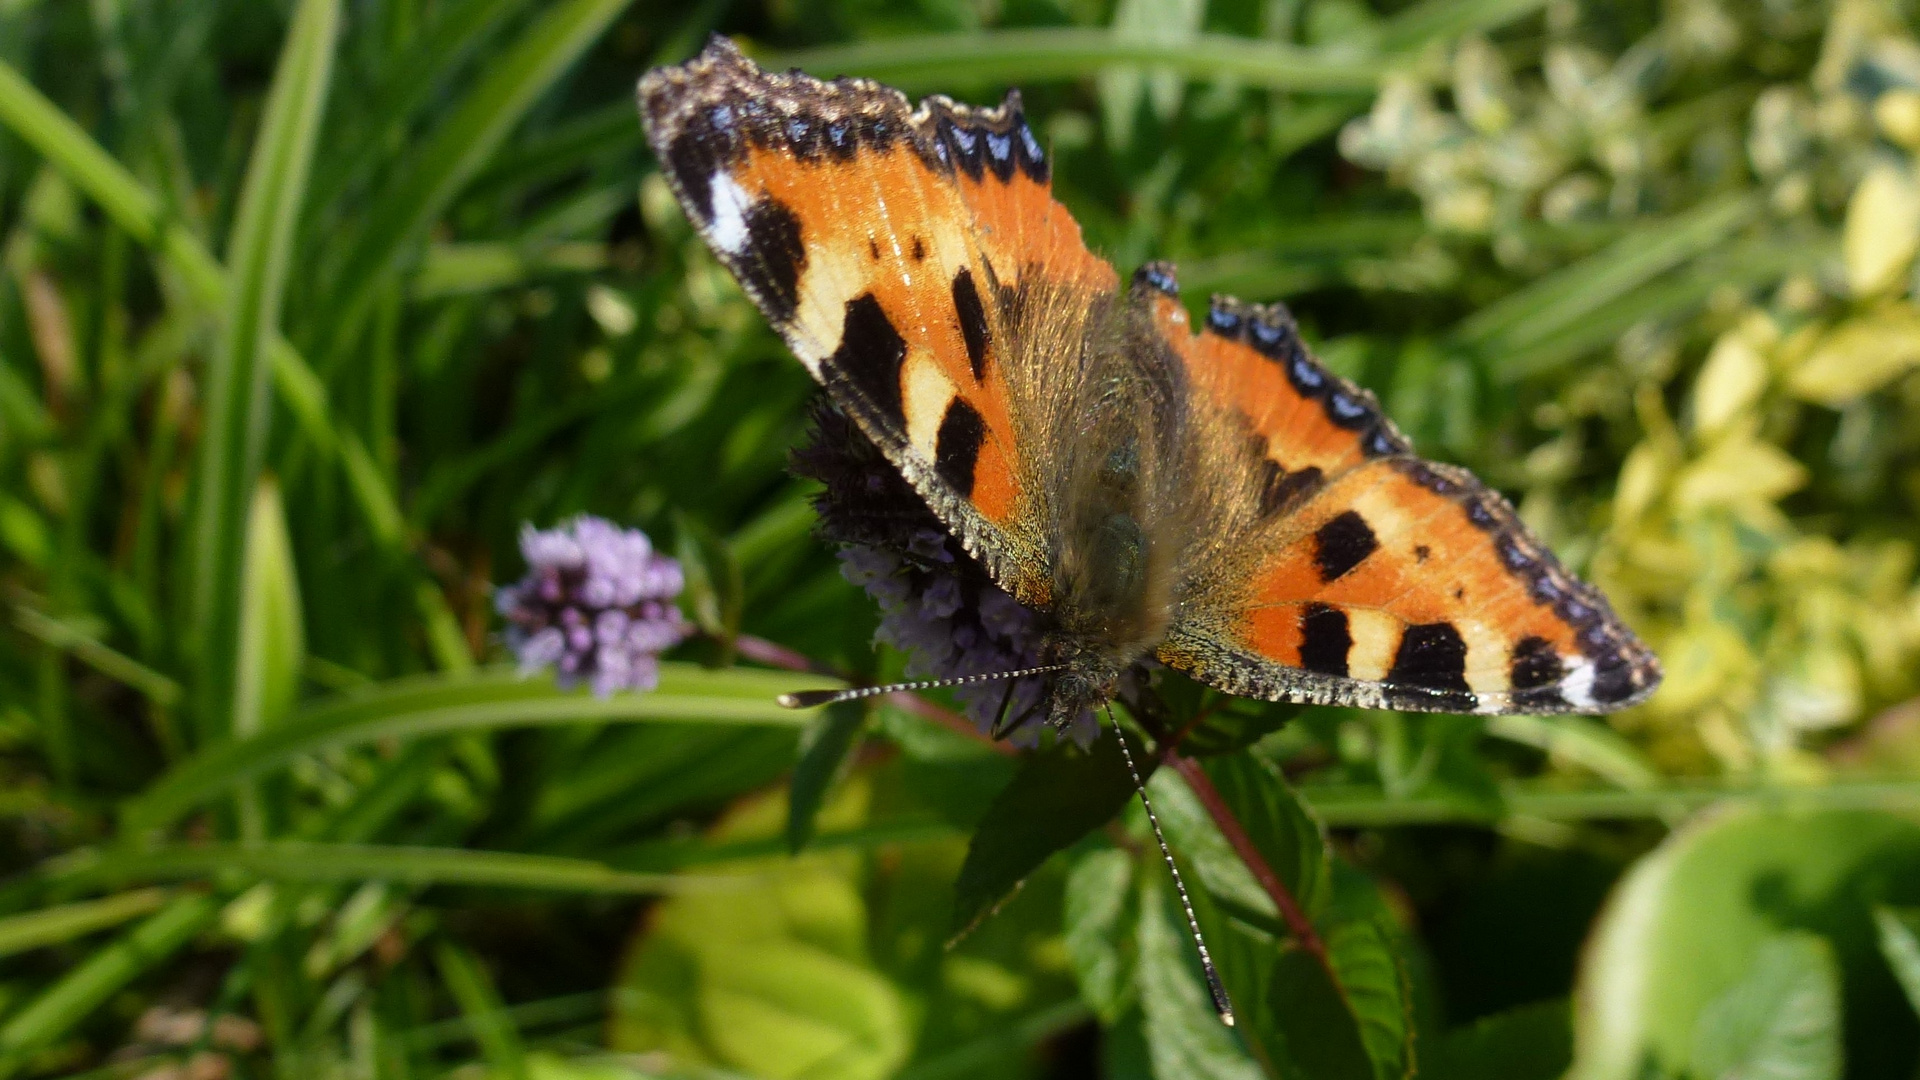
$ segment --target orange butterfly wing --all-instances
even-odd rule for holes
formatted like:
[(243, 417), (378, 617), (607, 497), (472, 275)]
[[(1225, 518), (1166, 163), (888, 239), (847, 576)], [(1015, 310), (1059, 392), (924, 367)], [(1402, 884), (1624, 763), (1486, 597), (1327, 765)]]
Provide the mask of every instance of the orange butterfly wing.
[(1264, 698), (1425, 711), (1532, 712), (1605, 712), (1642, 700), (1659, 683), (1659, 664), (1592, 587), (1576, 579), (1519, 521), (1509, 504), (1463, 469), (1419, 460), (1368, 393), (1333, 374), (1309, 354), (1285, 308), (1255, 306), (1215, 297), (1201, 334), (1193, 334), (1173, 297), (1172, 268), (1151, 263), (1140, 276), (1161, 279), (1154, 320), (1184, 369), (1200, 410), (1251, 432), (1248, 451), (1259, 456), (1263, 526), (1249, 537), (1242, 581), (1229, 603), (1176, 624), (1159, 658), (1227, 691)]
[(914, 110), (899, 92), (869, 81), (764, 72), (718, 36), (695, 61), (648, 73), (638, 91), (649, 140), (675, 193), (702, 235), (810, 371), (1001, 583), (1023, 601), (1044, 604), (1050, 584), (1027, 504), (1033, 482), (1020, 456), (1006, 381), (997, 370), (1005, 324), (1001, 298), (1030, 274), (1093, 292), (1116, 288), (1114, 270), (1086, 249), (1075, 221), (1052, 197), (1047, 164), (1013, 94), (997, 109), (972, 109), (936, 96)]

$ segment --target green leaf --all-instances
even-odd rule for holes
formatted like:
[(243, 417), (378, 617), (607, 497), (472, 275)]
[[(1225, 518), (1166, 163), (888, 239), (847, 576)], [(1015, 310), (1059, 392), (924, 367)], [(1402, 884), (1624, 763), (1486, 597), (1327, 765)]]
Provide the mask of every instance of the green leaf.
[(1492, 1076), (1505, 1080), (1556, 1080), (1564, 1074), (1572, 1058), (1572, 1006), (1567, 1000), (1559, 999), (1516, 1008), (1477, 1020), (1470, 1025), (1447, 1032), (1431, 1049), (1421, 1049), (1419, 1076), (1424, 1080), (1483, 1080)]
[(1792, 931), (1761, 943), (1745, 976), (1703, 1007), (1696, 1022), (1692, 1063), (1695, 1074), (1715, 1080), (1838, 1080), (1841, 1074), (1841, 1006), (1838, 968), (1831, 949), (1819, 935)]
[(1880, 951), (1913, 1009), (1920, 1013), (1920, 908), (1892, 908), (1881, 906), (1875, 908), (1874, 913)]
[(394, 845), (308, 843), (300, 841), (273, 841), (256, 844), (210, 844), (165, 846), (142, 852), (77, 853), (55, 861), (46, 869), (51, 879), (71, 883), (198, 879), (233, 871), (269, 880), (330, 883), (375, 880), (417, 885), (458, 885), (596, 893), (652, 895), (711, 887), (711, 882), (673, 875), (622, 871), (593, 860), (510, 852)]
[(259, 483), (250, 510), (245, 551), (238, 670), (231, 728), (236, 738), (249, 738), (268, 726), (286, 721), (296, 705), (305, 657), (303, 619), (294, 556), (277, 483), (268, 477)]
[(1270, 869), (1309, 915), (1323, 903), (1329, 873), (1326, 843), (1322, 826), (1274, 767), (1262, 760), (1244, 754), (1211, 759), (1204, 763), (1205, 772)]
[(800, 741), (800, 759), (795, 768), (790, 788), (787, 837), (790, 850), (796, 853), (805, 848), (813, 835), (816, 817), (829, 789), (842, 772), (867, 718), (866, 702), (841, 702), (822, 709), (803, 732)]
[(1310, 1080), (1375, 1080), (1376, 1074), (1361, 1027), (1326, 965), (1302, 948), (1290, 946), (1281, 951), (1271, 974), (1264, 1014), (1251, 1017), (1241, 1022), (1261, 1025), (1261, 1031), (1276, 1048), (1275, 1057), (1282, 1065), (1279, 1076), (1297, 1075)]
[(511, 672), (406, 678), (341, 695), (306, 708), (287, 723), (267, 729), (251, 739), (213, 744), (182, 762), (122, 809), (127, 828), (137, 831), (160, 827), (195, 805), (243, 781), (320, 750), (437, 733), (531, 726), (619, 721), (669, 721), (797, 727), (809, 721), (809, 711), (781, 709), (773, 699), (781, 692), (835, 685), (819, 678), (748, 669), (704, 670), (693, 664), (663, 662), (660, 684), (654, 692), (618, 694), (600, 700), (583, 691), (561, 691), (549, 679), (526, 680)]
[(0, 958), (37, 948), (59, 944), (100, 931), (154, 911), (163, 905), (171, 894), (164, 888), (146, 888), (98, 899), (67, 904), (0, 918)]
[(138, 976), (164, 961), (213, 923), (219, 908), (213, 898), (201, 895), (177, 897), (122, 936), (93, 952), (20, 1008), (0, 1028), (0, 1077), (15, 1075), (31, 1054), (54, 1043)]
[(611, 1041), (617, 1049), (654, 1053), (679, 1065), (723, 1064), (750, 1076), (874, 1080), (894, 1074), (910, 1055), (913, 1033), (902, 992), (872, 967), (866, 955), (869, 922), (861, 890), (849, 868), (858, 864), (819, 853), (792, 858), (780, 856), (741, 870), (743, 887), (719, 903), (701, 895), (671, 899), (655, 909), (646, 935), (617, 979)]
[(1358, 1025), (1363, 1045), (1377, 1080), (1389, 1080), (1413, 1074), (1413, 1033), (1407, 979), (1387, 931), (1373, 919), (1343, 921), (1323, 929), (1323, 937), (1334, 976), (1346, 1003)]
[(1180, 745), (1181, 752), (1192, 757), (1207, 757), (1235, 754), (1281, 728), (1299, 713), (1300, 706), (1230, 699), (1189, 732)]
[(1079, 984), (1081, 997), (1108, 1026), (1116, 1022), (1131, 1002), (1134, 959), (1131, 925), (1137, 914), (1131, 911), (1133, 861), (1124, 850), (1104, 849), (1088, 852), (1074, 866), (1067, 880), (1063, 910), (1065, 946)]
[(326, 101), (338, 21), (338, 0), (302, 0), (295, 12), (260, 124), (240, 197), (228, 254), (231, 275), (221, 339), (207, 369), (205, 418), (192, 527), (186, 542), (192, 558), (186, 634), (200, 667), (196, 690), (203, 737), (231, 732), (238, 689), (242, 596), (249, 511), (267, 447), (271, 348), (276, 339), (295, 226), (308, 177), (320, 117)]
[[(1133, 785), (1112, 732), (1105, 729), (1086, 752), (1065, 739), (1026, 757), (1011, 781), (995, 799), (976, 830), (957, 881), (953, 927), (962, 934), (987, 915), (1046, 859), (1112, 819), (1133, 793)], [(1157, 759), (1142, 758), (1143, 780), (1157, 764)]]
[(526, 1080), (528, 1075), (526, 1058), (518, 1032), (508, 1017), (492, 979), (478, 960), (465, 949), (443, 940), (435, 951), (437, 966), (490, 1066), (492, 1076), (504, 1080)]
[(725, 540), (687, 514), (675, 513), (676, 554), (685, 575), (685, 596), (692, 618), (706, 634), (722, 644), (721, 664), (730, 663), (744, 607), (745, 587), (740, 564)]
[[(1873, 974), (1849, 979), (1849, 1014), (1890, 1019), (1910, 1011), (1875, 950), (1873, 916), (1863, 896), (1909, 905), (1920, 899), (1920, 824), (1905, 815), (1867, 810), (1781, 809), (1752, 805), (1726, 807), (1699, 817), (1638, 862), (1614, 889), (1584, 953), (1576, 993), (1574, 1080), (1636, 1080), (1649, 1059), (1675, 1071), (1688, 1069), (1696, 1046), (1696, 1029), (1704, 1010), (1752, 973), (1755, 957), (1787, 918), (1825, 932), (1843, 971)], [(1868, 1074), (1907, 1053), (1895, 1042), (1872, 1035), (1880, 1021), (1864, 1021), (1847, 1043), (1845, 1058)]]
[(1194, 1080), (1257, 1080), (1262, 1076), (1259, 1065), (1249, 1056), (1232, 1029), (1223, 1024), (1216, 1013), (1201, 974), (1197, 954), (1186, 923), (1162, 874), (1146, 874), (1141, 877), (1139, 896), (1137, 991), (1145, 1019), (1145, 1032), (1155, 1076), (1190, 1078)]
[(364, 317), (373, 298), (416, 247), (466, 183), (483, 167), (531, 106), (601, 34), (609, 23), (631, 4), (631, 0), (568, 0), (548, 8), (535, 24), (525, 29), (512, 49), (488, 62), (482, 79), (444, 121), (437, 126), (410, 163), (398, 173), (402, 180), (371, 207), (354, 248), (340, 266), (330, 309), (338, 323), (351, 328)]
[(1317, 1080), (1398, 1080), (1415, 1072), (1411, 991), (1403, 962), (1398, 954), (1387, 905), (1376, 884), (1350, 868), (1340, 875), (1341, 889), (1324, 906), (1316, 927), (1325, 952), (1324, 960), (1293, 939), (1268, 940), (1264, 952), (1249, 948), (1257, 939), (1248, 928), (1230, 922), (1218, 932), (1207, 922), (1209, 933), (1221, 938), (1235, 966), (1251, 962), (1241, 956), (1257, 957), (1270, 966), (1250, 1008), (1244, 1031), (1277, 1076), (1305, 1076)]

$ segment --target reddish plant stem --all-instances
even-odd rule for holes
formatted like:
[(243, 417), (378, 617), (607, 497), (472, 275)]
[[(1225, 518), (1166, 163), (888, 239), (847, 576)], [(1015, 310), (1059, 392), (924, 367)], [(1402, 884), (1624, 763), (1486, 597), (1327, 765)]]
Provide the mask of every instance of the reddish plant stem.
[[(854, 684), (858, 681), (848, 674), (814, 660), (799, 652), (773, 642), (748, 635), (741, 635), (736, 638), (735, 647), (740, 657), (781, 669), (827, 676)], [(902, 691), (887, 695), (886, 700), (905, 711), (940, 725), (983, 744), (997, 753), (1010, 756), (1019, 752), (1005, 742), (991, 740), (965, 717), (911, 692)]]
[(1169, 754), (1163, 759), (1181, 775), (1257, 882), (1272, 900), (1296, 940), (1332, 973), (1324, 942), (1292, 893), (1268, 864), (1246, 831), (1197, 761), (1177, 754)]

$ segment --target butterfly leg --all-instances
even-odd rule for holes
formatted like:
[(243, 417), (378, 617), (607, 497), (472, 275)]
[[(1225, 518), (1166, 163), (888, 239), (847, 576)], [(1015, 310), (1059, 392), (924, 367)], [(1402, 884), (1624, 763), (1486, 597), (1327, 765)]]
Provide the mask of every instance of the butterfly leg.
[(996, 711), (995, 719), (988, 732), (990, 739), (998, 741), (1011, 729), (1008, 725), (1008, 715), (1011, 707), (1017, 679), (1008, 679), (1002, 700)]

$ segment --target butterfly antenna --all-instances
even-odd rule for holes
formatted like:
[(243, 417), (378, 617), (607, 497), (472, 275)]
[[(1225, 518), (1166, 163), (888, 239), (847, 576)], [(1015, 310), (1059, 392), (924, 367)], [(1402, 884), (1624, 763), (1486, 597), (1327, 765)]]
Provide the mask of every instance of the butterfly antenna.
[(1136, 767), (1124, 732), (1108, 706), (1108, 718), (1113, 727), (1129, 773), (1135, 785), (1161, 853), (1171, 873), (1175, 887), (1201, 961), (1205, 978), (1215, 1007), (1221, 1021), (1229, 1027), (1234, 1026), (1235, 1018), (1222, 982), (1203, 937), (1189, 894), (1165, 839), (1140, 774)]
[(779, 705), (789, 708), (811, 708), (904, 691), (913, 691), (944, 688), (1004, 679), (1015, 679), (1032, 675), (1047, 674), (1065, 670), (1065, 665), (1045, 665), (1024, 669), (977, 674), (947, 678), (832, 690), (800, 691), (780, 695), (775, 699)]

